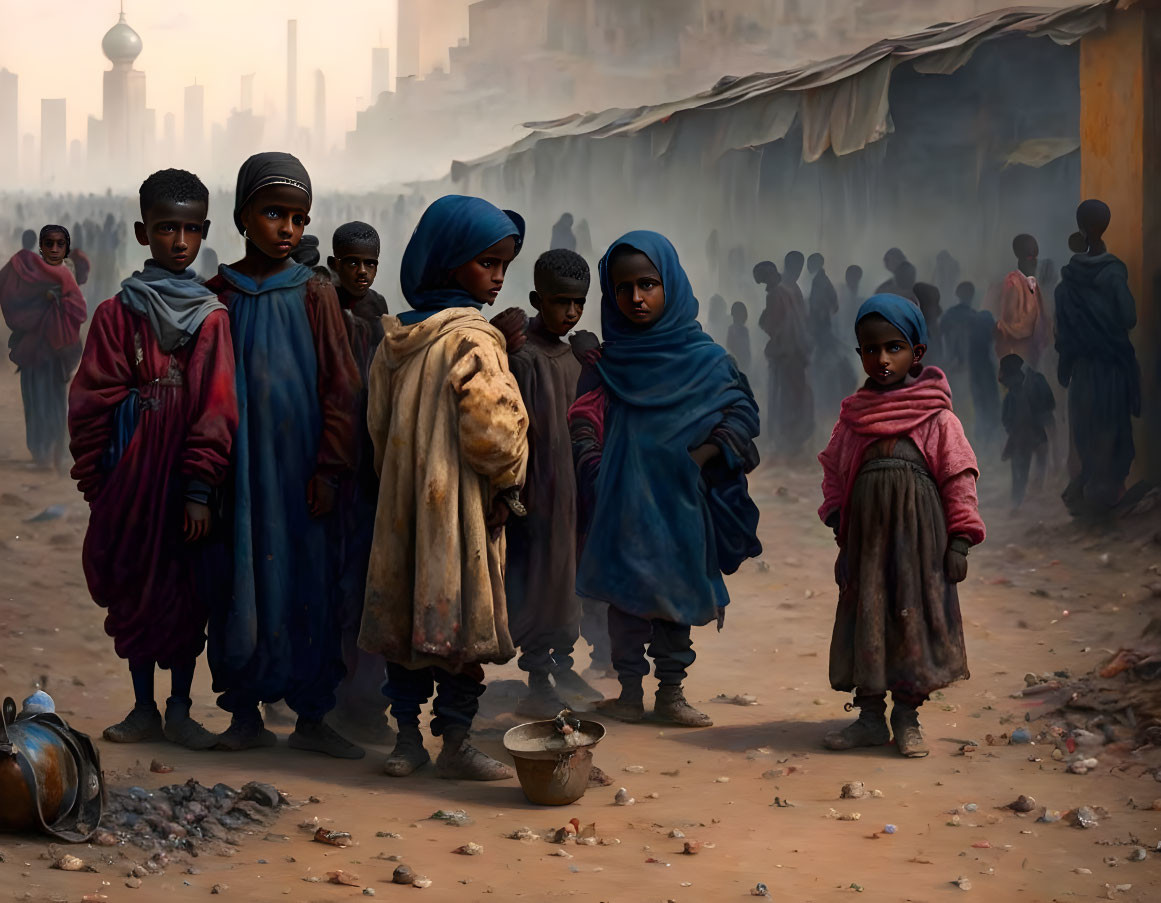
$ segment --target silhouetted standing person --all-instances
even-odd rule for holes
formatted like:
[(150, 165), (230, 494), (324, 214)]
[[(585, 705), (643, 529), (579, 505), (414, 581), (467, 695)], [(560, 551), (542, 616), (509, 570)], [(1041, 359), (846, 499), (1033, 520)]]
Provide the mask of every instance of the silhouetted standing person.
[(1081, 469), (1062, 494), (1066, 505), (1073, 516), (1106, 512), (1119, 502), (1135, 454), (1131, 418), (1141, 416), (1140, 368), (1129, 335), (1137, 320), (1134, 299), (1129, 289), (1127, 269), (1122, 261), (1107, 251), (1103, 238), (1112, 216), (1108, 206), (1099, 200), (1085, 200), (1077, 209), (1078, 232), (1068, 242), (1075, 255), (1061, 271), (1061, 282), (1056, 291), (1056, 349), (1059, 354), (1058, 374), (1061, 385), (1068, 389), (1069, 424)]
[(1034, 369), (1038, 366), (1041, 354), (1050, 341), (1051, 329), (1040, 287), (1036, 278), (1039, 250), (1035, 237), (1022, 233), (1014, 238), (1012, 247), (1017, 260), (1017, 268), (1006, 276), (1002, 289), (996, 335), (996, 356), (1001, 359), (1009, 354), (1017, 354)]
[(577, 240), (573, 230), (574, 217), (571, 213), (565, 212), (553, 226), (551, 240), (551, 249), (564, 249), (576, 252)]
[(766, 306), (759, 320), (759, 326), (770, 338), (765, 351), (770, 370), (770, 388), (768, 397), (770, 430), (776, 448), (784, 458), (795, 459), (814, 432), (814, 408), (813, 395), (806, 374), (811, 358), (805, 306), (796, 285), (785, 280), (772, 262), (764, 261), (754, 268), (754, 282), (766, 285)]

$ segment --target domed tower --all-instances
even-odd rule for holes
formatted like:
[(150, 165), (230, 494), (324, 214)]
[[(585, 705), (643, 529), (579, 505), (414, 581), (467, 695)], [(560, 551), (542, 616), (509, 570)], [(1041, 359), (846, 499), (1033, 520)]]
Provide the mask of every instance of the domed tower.
[(106, 32), (101, 42), (102, 51), (113, 65), (103, 75), (103, 112), (101, 121), (91, 123), (90, 152), (92, 157), (94, 142), (99, 148), (103, 159), (99, 161), (101, 168), (118, 183), (138, 179), (145, 157), (148, 120), (145, 101), (145, 73), (132, 67), (143, 49), (141, 37), (127, 23), (122, 2), (118, 21)]
[(131, 67), (133, 63), (140, 54), (142, 49), (142, 42), (140, 37), (127, 23), (122, 9), (117, 23), (107, 32), (102, 40), (102, 50), (105, 55), (115, 66)]

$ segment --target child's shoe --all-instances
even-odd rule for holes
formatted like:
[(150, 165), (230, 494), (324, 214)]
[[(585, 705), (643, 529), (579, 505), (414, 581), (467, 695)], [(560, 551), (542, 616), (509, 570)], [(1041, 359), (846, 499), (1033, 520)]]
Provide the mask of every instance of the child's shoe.
[(541, 719), (553, 719), (561, 710), (569, 708), (558, 695), (551, 683), (547, 672), (531, 672), (527, 683), (529, 687), (528, 693), (516, 704), (515, 713), (520, 716)]
[(318, 752), (337, 758), (350, 759), (362, 759), (366, 752), (360, 747), (344, 738), (322, 720), (316, 721), (298, 717), (295, 729), (288, 738), (288, 746), (295, 749)]
[(407, 777), (430, 762), (430, 757), (424, 746), (418, 725), (404, 725), (400, 724), (395, 746), (391, 754), (385, 761), (383, 768), (385, 775), (396, 777)]
[(444, 736), (443, 748), (435, 764), (441, 778), (483, 781), (496, 781), (514, 777), (514, 772), (508, 766), (477, 749), (468, 742), (468, 731), (461, 729), (447, 731)]
[(709, 716), (693, 708), (686, 700), (681, 685), (661, 685), (656, 692), (654, 714), (655, 719), (680, 726), (689, 727), (710, 727), (713, 723)]
[(164, 739), (162, 719), (157, 707), (153, 706), (137, 706), (120, 722), (105, 729), (102, 735), (106, 741), (118, 743), (131, 743), (157, 741)]
[(275, 746), (278, 740), (273, 733), (265, 728), (263, 720), (256, 711), (233, 714), (230, 725), (227, 730), (218, 736), (217, 748), (232, 751)]
[(622, 691), (620, 697), (598, 701), (594, 707), (596, 713), (627, 723), (636, 723), (644, 720), (645, 714), (642, 694), (629, 695)]
[(191, 717), (189, 704), (183, 701), (167, 703), (163, 732), (167, 740), (191, 750), (199, 751), (211, 749), (219, 743), (218, 735), (213, 733)]
[(856, 698), (854, 705), (860, 709), (860, 715), (856, 721), (840, 730), (828, 732), (823, 739), (823, 746), (830, 750), (840, 751), (864, 747), (880, 746), (890, 742), (891, 736), (885, 716), (886, 706), (884, 695)]
[(923, 737), (919, 721), (917, 708), (896, 702), (893, 708), (891, 716), (891, 727), (896, 745), (900, 753), (905, 757), (914, 758), (926, 757), (929, 753), (929, 749)]
[(572, 668), (568, 668), (553, 672), (553, 680), (558, 691), (570, 696), (576, 697), (588, 702), (604, 699), (604, 694), (596, 689)]

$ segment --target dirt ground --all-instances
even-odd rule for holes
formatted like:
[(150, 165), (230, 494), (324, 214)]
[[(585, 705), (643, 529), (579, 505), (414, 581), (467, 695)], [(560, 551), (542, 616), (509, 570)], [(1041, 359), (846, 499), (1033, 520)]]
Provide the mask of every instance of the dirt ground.
[[(1147, 809), (1161, 794), (1155, 751), (1133, 752), (1131, 742), (1101, 748), (1095, 771), (1069, 775), (1047, 745), (986, 745), (1043, 713), (1037, 697), (1018, 698), (1026, 672), (1087, 672), (1137, 636), (1159, 605), (1143, 587), (1161, 556), (1156, 540), (1083, 534), (1067, 524), (1054, 492), (1014, 518), (1002, 503), (1007, 474), (993, 467), (984, 482), (990, 541), (970, 557), (971, 572), (961, 591), (972, 678), (945, 691), (921, 710), (932, 756), (904, 761), (891, 748), (834, 755), (820, 749), (822, 733), (849, 718), (826, 678), (827, 651), (834, 606), (833, 541), (815, 516), (818, 476), (814, 469), (761, 468), (754, 480), (766, 553), (729, 580), (733, 601), (724, 633), (705, 627), (694, 633), (698, 658), (687, 686), (690, 700), (712, 714), (716, 726), (702, 730), (610, 723), (595, 760), (616, 782), (558, 810), (527, 804), (515, 780), (481, 786), (441, 781), (430, 773), (401, 781), (380, 774), (386, 749), (373, 748), (362, 762), (340, 762), (280, 747), (240, 754), (189, 752), (166, 744), (132, 747), (98, 743), (111, 785), (152, 788), (193, 778), (205, 785), (270, 781), (296, 803), (273, 827), (257, 829), (233, 856), (207, 855), (173, 864), (135, 889), (125, 885), (138, 850), (82, 846), (70, 851), (98, 867), (96, 873), (51, 870), (46, 839), (0, 836), (0, 900), (75, 901), (99, 892), (112, 901), (201, 899), (217, 884), (227, 900), (333, 901), (361, 897), (444, 900), (722, 901), (747, 899), (760, 881), (777, 901), (935, 901), (976, 896), (998, 901), (1157, 900), (1161, 883), (1161, 812)], [(79, 562), (87, 511), (72, 483), (29, 470), (17, 383), (7, 372), (0, 380), (0, 694), (23, 698), (43, 679), (66, 719), (95, 738), (132, 705), (128, 675), (102, 630), (102, 613), (88, 598)], [(519, 672), (511, 665), (492, 669), (475, 737), (483, 749), (500, 756), (503, 731), (521, 720), (510, 713)], [(1056, 811), (1091, 804), (1109, 813), (1088, 830), (999, 809), (1021, 793)], [(613, 844), (592, 846), (511, 840), (506, 835), (525, 825), (541, 835), (576, 818)], [(201, 666), (195, 686), (195, 713), (215, 731), (226, 727)], [(317, 843), (298, 824), (309, 818), (354, 836), (345, 850)], [(390, 884), (395, 855), (434, 883), (424, 890)], [(336, 869), (358, 874), (360, 888), (303, 881)], [(428, 818), (437, 809), (465, 809), (473, 823), (458, 828)], [(840, 786), (860, 780), (882, 797), (840, 801)], [(756, 695), (759, 704), (745, 707), (709, 701), (720, 693)], [(51, 505), (68, 506), (61, 519), (31, 524), (26, 520)], [(704, 845), (697, 855), (685, 856), (674, 828)], [(452, 852), (469, 841), (484, 846), (482, 855), (467, 857)], [(613, 804), (620, 784), (637, 800), (631, 807)], [(149, 773), (154, 757), (174, 767), (172, 775)], [(1144, 861), (1129, 861), (1138, 845), (1149, 851)]]

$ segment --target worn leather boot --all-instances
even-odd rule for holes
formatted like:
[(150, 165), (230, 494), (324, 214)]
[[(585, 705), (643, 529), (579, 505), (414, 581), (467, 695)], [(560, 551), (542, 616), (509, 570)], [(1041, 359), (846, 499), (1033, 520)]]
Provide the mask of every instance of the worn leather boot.
[(900, 753), (905, 757), (914, 758), (926, 757), (929, 753), (929, 749), (923, 737), (916, 707), (895, 702), (891, 716), (891, 727), (895, 743)]
[(879, 746), (890, 742), (891, 736), (885, 716), (886, 704), (884, 695), (855, 697), (853, 705), (861, 710), (856, 721), (840, 730), (828, 732), (823, 739), (824, 748), (839, 751), (857, 748)]
[(383, 768), (385, 774), (395, 777), (407, 777), (425, 765), (430, 761), (430, 757), (423, 744), (419, 725), (400, 724), (394, 749), (385, 762)]
[(514, 776), (513, 770), (503, 763), (489, 756), (471, 745), (468, 741), (468, 731), (461, 728), (446, 731), (443, 738), (443, 748), (436, 762), (438, 772), (441, 778), (483, 781), (492, 781), (503, 780)]
[(661, 685), (657, 690), (655, 700), (654, 719), (685, 727), (708, 727), (713, 725), (712, 718), (694, 708), (685, 700), (682, 685)]

